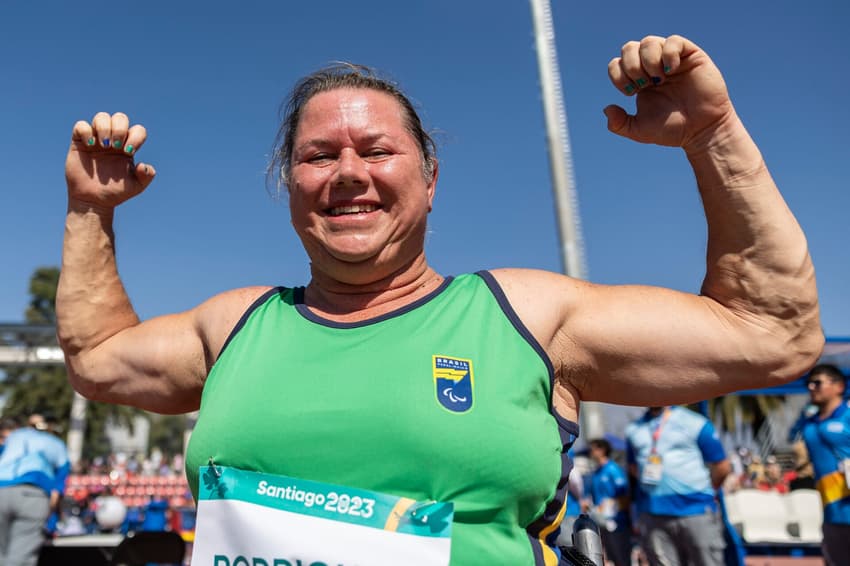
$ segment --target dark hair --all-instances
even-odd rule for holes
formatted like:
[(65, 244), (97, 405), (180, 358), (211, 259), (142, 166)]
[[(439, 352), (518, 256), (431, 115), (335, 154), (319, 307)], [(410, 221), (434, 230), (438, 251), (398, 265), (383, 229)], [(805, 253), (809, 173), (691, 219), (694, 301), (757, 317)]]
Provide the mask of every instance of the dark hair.
[(601, 449), (606, 457), (610, 457), (612, 449), (610, 442), (605, 439), (601, 438), (596, 438), (598, 439), (593, 439), (588, 442), (589, 446), (593, 448)]
[(281, 107), (281, 125), (277, 134), (270, 163), (267, 172), (267, 184), (270, 189), (273, 184), (276, 192), (283, 185), (289, 186), (291, 170), (291, 159), (295, 134), (301, 118), (303, 108), (310, 99), (317, 94), (338, 89), (367, 89), (385, 93), (394, 98), (402, 108), (406, 127), (418, 144), (421, 151), (424, 177), (429, 181), (433, 178), (436, 162), (436, 145), (431, 137), (424, 129), (420, 119), (410, 100), (393, 81), (379, 77), (377, 71), (369, 67), (346, 62), (339, 62), (318, 70), (298, 81)]
[(832, 364), (819, 364), (812, 368), (809, 373), (809, 377), (817, 375), (825, 375), (835, 382), (840, 382), (846, 386), (847, 378), (838, 367)]

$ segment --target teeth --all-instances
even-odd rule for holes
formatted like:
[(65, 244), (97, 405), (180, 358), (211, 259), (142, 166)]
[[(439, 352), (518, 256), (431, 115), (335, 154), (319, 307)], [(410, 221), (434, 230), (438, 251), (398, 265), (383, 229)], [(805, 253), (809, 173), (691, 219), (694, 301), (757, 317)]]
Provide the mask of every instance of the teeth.
[(365, 204), (360, 205), (354, 205), (334, 207), (329, 210), (329, 215), (334, 216), (348, 214), (353, 214), (367, 212), (371, 212), (378, 209), (377, 205)]

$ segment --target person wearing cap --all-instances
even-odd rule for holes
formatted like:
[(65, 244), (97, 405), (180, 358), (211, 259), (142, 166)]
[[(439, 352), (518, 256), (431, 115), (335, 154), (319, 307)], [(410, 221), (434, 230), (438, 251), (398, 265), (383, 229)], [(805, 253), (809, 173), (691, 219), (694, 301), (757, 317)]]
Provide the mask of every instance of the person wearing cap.
[(591, 499), (583, 501), (582, 508), (598, 523), (606, 558), (616, 566), (629, 566), (631, 562), (631, 524), (628, 512), (630, 504), (629, 481), (624, 471), (611, 457), (612, 448), (610, 442), (602, 437), (588, 441), (590, 457), (597, 466), (591, 477), (590, 488)]
[[(28, 425), (10, 433), (5, 442), (5, 448), (0, 456), (0, 564), (7, 566), (35, 566), (44, 538), (44, 529), (51, 510), (56, 508), (63, 492), (70, 467), (66, 446), (62, 440), (46, 430), (45, 420), (34, 414)], [(44, 423), (44, 431), (37, 428)]]
[(846, 387), (846, 376), (834, 365), (821, 364), (814, 367), (809, 374), (808, 385), (811, 403), (818, 410), (804, 420), (802, 434), (814, 468), (816, 486), (824, 507), (822, 549), (827, 565), (847, 564), (850, 552), (850, 411), (844, 399)]
[(724, 534), (715, 494), (731, 471), (731, 465), (713, 426), (705, 417), (682, 407), (650, 407), (644, 415), (626, 428), (627, 458), (630, 473), (637, 479), (635, 498), (642, 546), (651, 565), (676, 566), (680, 565), (723, 566), (725, 545)]

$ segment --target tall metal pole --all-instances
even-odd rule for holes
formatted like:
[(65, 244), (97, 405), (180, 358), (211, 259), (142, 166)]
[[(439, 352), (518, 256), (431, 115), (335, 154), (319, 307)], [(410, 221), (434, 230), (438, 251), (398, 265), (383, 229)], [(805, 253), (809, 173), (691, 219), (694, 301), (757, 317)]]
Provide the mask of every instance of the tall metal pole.
[(69, 460), (73, 469), (81, 461), (83, 446), (83, 439), (85, 431), (87, 407), (87, 400), (74, 390), (70, 414), (69, 430), (67, 437), (67, 447)]
[[(584, 279), (586, 274), (582, 241), (567, 124), (567, 116), (563, 99), (550, 6), (548, 0), (530, 0), (531, 5), (545, 118), (548, 152), (561, 246), (562, 269), (570, 277)], [(597, 403), (584, 402), (581, 406), (580, 418), (583, 435), (586, 439), (600, 437), (604, 434), (604, 427), (601, 406)]]

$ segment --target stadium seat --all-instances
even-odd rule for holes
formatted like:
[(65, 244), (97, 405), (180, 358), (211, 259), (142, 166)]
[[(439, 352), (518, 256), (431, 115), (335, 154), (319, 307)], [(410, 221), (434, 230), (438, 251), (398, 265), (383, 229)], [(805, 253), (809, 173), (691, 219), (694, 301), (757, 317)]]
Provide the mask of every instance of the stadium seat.
[(742, 489), (726, 497), (727, 511), (730, 522), (738, 528), (741, 535), (746, 543), (777, 543), (781, 544), (792, 543), (801, 541), (789, 534), (788, 525), (791, 521), (784, 495), (774, 491), (763, 491), (755, 489)]
[(821, 529), (823, 517), (821, 498), (817, 491), (812, 489), (793, 490), (784, 497), (788, 508), (789, 520), (801, 542), (814, 543), (820, 543), (822, 539), (822, 533)]

